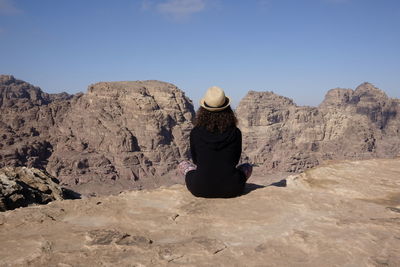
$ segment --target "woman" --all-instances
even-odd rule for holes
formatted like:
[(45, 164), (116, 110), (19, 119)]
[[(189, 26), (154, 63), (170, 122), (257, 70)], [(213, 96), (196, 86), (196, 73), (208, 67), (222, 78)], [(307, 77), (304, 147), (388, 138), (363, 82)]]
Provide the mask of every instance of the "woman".
[(242, 144), (242, 138), (241, 131), (236, 127), (237, 121), (235, 115), (230, 106), (230, 98), (225, 96), (224, 91), (220, 88), (215, 86), (208, 89), (204, 97), (200, 102), (201, 106), (197, 112), (195, 119), (194, 127), (190, 134), (190, 149), (194, 165), (187, 161), (181, 162), (178, 167), (183, 176), (185, 174), (186, 185), (188, 189), (194, 196), (211, 198), (221, 197), (225, 198), (238, 196), (243, 193), (244, 187), (247, 180), (251, 176), (252, 168), (250, 164), (242, 164), (236, 168), (241, 156)]

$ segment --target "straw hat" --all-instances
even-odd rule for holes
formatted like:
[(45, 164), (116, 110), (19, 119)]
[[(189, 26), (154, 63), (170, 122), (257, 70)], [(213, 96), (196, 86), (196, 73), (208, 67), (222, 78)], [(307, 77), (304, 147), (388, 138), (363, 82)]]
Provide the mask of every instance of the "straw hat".
[(204, 97), (204, 98), (201, 99), (200, 104), (202, 107), (212, 112), (224, 110), (226, 108), (230, 105), (230, 98), (226, 96), (225, 95), (224, 91), (220, 87), (215, 86), (208, 88), (208, 89)]

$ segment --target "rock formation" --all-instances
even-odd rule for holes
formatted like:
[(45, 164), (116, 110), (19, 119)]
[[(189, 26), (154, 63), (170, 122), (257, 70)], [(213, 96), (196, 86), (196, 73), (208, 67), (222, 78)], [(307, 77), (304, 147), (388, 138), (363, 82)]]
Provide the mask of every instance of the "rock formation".
[[(178, 161), (189, 158), (188, 137), (194, 112), (192, 102), (175, 85), (157, 81), (117, 82), (103, 82), (90, 85), (86, 94), (46, 94), (36, 87), (7, 75), (0, 75), (0, 166), (23, 166), (39, 168), (58, 178), (62, 184), (85, 195), (118, 193), (122, 190), (151, 188), (174, 183), (171, 177)], [(359, 159), (377, 157), (393, 157), (400, 153), (400, 100), (388, 98), (384, 92), (368, 83), (364, 83), (355, 90), (347, 89), (331, 89), (319, 107), (298, 107), (291, 99), (268, 92), (249, 92), (236, 109), (243, 135), (243, 159), (260, 165), (256, 172), (265, 174), (272, 171), (299, 172), (331, 159)]]
[(0, 167), (9, 166), (24, 166), (42, 168), (47, 164), (48, 159), (52, 152), (52, 144), (54, 143), (55, 127), (57, 123), (62, 123), (63, 116), (69, 108), (69, 100), (74, 97), (67, 94), (49, 94), (43, 93), (40, 89), (20, 80), (16, 80), (13, 76), (4, 75), (0, 75)]
[(248, 158), (251, 162), (258, 163), (264, 171), (299, 172), (317, 165), (325, 160), (336, 159), (358, 159), (378, 157), (392, 157), (400, 154), (400, 110), (399, 99), (389, 99), (384, 92), (368, 83), (363, 83), (356, 90), (346, 89), (333, 89), (328, 92), (324, 100), (319, 107), (309, 107), (297, 106), (291, 99), (277, 95), (271, 92), (249, 92), (236, 109), (243, 135), (244, 158)]
[(175, 168), (179, 160), (188, 158), (188, 137), (191, 127), (191, 122), (194, 111), (191, 103), (185, 96), (183, 92), (171, 84), (155, 81), (144, 82), (108, 82), (99, 83), (89, 86), (88, 92), (71, 103), (71, 108), (66, 115), (63, 123), (58, 126), (59, 136), (48, 163), (47, 170), (68, 185), (87, 184), (92, 182), (111, 183), (118, 180), (126, 188), (152, 187), (169, 182), (159, 179)]
[(400, 158), (394, 159), (378, 159), (352, 162), (344, 161), (318, 167), (288, 178), (286, 187), (269, 186), (250, 191), (245, 195), (231, 199), (209, 199), (195, 198), (181, 185), (149, 191), (132, 191), (113, 196), (74, 200), (55, 201), (45, 206), (36, 206), (0, 213), (0, 266), (205, 266), (400, 266)]
[(45, 94), (37, 87), (3, 74), (0, 78), (0, 166), (26, 166), (44, 169), (59, 179), (63, 185), (69, 186), (87, 195), (94, 193), (101, 194), (115, 193), (126, 189), (155, 187), (164, 184), (172, 183), (165, 174), (174, 169), (180, 159), (188, 159), (188, 137), (194, 112), (192, 103), (183, 92), (171, 84), (157, 81), (98, 83), (90, 86), (86, 94), (69, 95), (65, 93), (57, 94)]
[(18, 167), (6, 167), (0, 169), (0, 211), (8, 210), (26, 206), (33, 203), (42, 204), (46, 204), (51, 201), (64, 199), (64, 195), (62, 190), (58, 183), (57, 179), (42, 171), (34, 168)]

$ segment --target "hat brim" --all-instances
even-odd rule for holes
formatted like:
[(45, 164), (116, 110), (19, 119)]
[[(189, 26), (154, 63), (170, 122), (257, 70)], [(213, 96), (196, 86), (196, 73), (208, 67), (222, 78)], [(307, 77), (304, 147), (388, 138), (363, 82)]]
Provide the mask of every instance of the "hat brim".
[(214, 112), (219, 111), (221, 111), (225, 109), (229, 106), (231, 101), (229, 97), (225, 96), (226, 98), (226, 100), (223, 106), (219, 107), (211, 107), (206, 105), (205, 102), (205, 98), (201, 99), (200, 102), (201, 107), (202, 107), (207, 110), (210, 111)]

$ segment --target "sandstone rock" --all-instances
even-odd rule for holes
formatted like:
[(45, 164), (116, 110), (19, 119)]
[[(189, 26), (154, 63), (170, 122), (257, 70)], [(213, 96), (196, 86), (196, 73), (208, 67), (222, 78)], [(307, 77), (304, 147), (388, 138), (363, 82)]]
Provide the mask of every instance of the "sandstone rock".
[(44, 172), (34, 168), (18, 167), (6, 167), (0, 169), (0, 211), (8, 210), (26, 206), (33, 203), (42, 204), (48, 204), (50, 201), (63, 199), (63, 195), (62, 190), (55, 178)]
[(52, 147), (54, 143), (54, 137), (58, 134), (53, 130), (57, 123), (62, 123), (63, 116), (69, 107), (69, 100), (74, 97), (65, 93), (54, 95), (43, 93), (40, 89), (20, 80), (8, 75), (0, 75), (0, 167), (11, 166), (21, 166), (34, 167), (44, 169), (47, 164), (48, 159), (52, 152)]
[(65, 184), (72, 186), (89, 183), (94, 180), (107, 184), (123, 183), (126, 189), (131, 188), (160, 186), (160, 181), (155, 177), (161, 177), (174, 169), (180, 159), (187, 159), (189, 155), (188, 144), (188, 137), (191, 127), (191, 122), (194, 112), (193, 107), (189, 99), (185, 97), (184, 93), (172, 84), (154, 81), (144, 82), (103, 82), (89, 86), (88, 93), (78, 98), (71, 104), (71, 108), (64, 120), (63, 124), (57, 125), (60, 136), (47, 165), (47, 169)]
[(284, 266), (400, 266), (400, 158), (359, 161), (344, 161), (327, 164), (287, 178), (287, 187), (269, 186), (253, 190), (242, 196), (231, 199), (209, 199), (195, 198), (182, 186), (178, 185), (168, 188), (123, 193), (119, 195), (78, 200), (55, 201), (45, 206), (33, 206), (0, 214), (0, 265), (61, 266), (106, 266), (110, 265), (127, 266)]
[[(87, 94), (46, 94), (36, 87), (7, 75), (1, 75), (0, 80), (0, 166), (26, 166), (46, 170), (67, 186), (88, 196), (118, 193), (125, 190), (149, 188), (176, 183), (173, 179), (175, 167), (180, 160), (189, 158), (188, 137), (194, 112), (192, 103), (183, 92), (171, 84), (156, 81), (118, 82), (102, 82), (89, 86)], [(392, 157), (400, 154), (400, 100), (388, 98), (383, 91), (365, 82), (355, 90), (338, 88), (329, 91), (319, 107), (299, 107), (291, 99), (268, 92), (258, 92), (250, 91), (240, 103), (236, 111), (238, 115), (243, 136), (244, 159), (262, 166), (255, 169), (255, 173), (262, 174), (269, 172), (300, 172), (330, 159), (353, 159), (377, 157)]]
[(123, 190), (156, 187), (160, 185), (174, 183), (165, 175), (174, 169), (180, 159), (188, 159), (188, 137), (194, 112), (192, 103), (181, 90), (171, 84), (156, 81), (99, 83), (89, 86), (87, 94), (80, 93), (72, 96), (65, 93), (57, 94), (46, 94), (36, 87), (7, 75), (1, 75), (0, 83), (0, 166), (25, 166), (45, 169), (60, 180), (62, 184), (81, 191), (85, 195), (118, 193)]
[(384, 92), (368, 83), (364, 83), (355, 90), (347, 89), (333, 89), (328, 92), (324, 100), (319, 107), (298, 107), (289, 99), (277, 95), (271, 92), (249, 92), (236, 109), (243, 135), (244, 158), (260, 165), (264, 171), (300, 172), (330, 159), (358, 159), (378, 157), (392, 157), (400, 154), (400, 106), (398, 100), (388, 98)]

